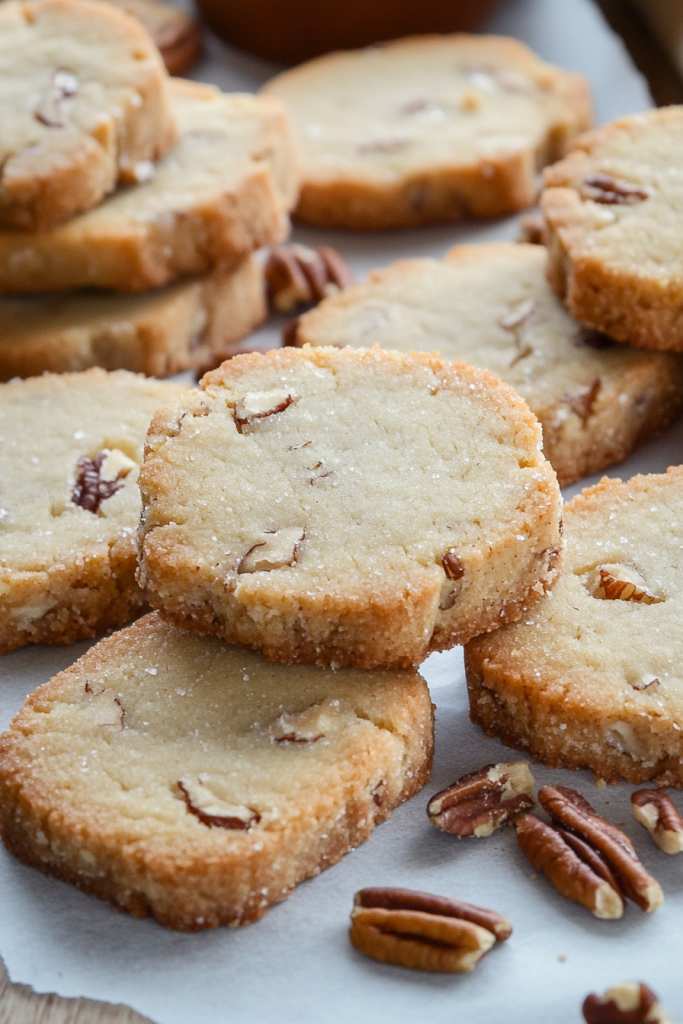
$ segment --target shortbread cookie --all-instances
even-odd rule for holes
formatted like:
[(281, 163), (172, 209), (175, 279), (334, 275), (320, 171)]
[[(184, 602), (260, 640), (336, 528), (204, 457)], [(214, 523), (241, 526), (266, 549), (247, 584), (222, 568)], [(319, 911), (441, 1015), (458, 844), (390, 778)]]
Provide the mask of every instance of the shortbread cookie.
[(250, 650), (179, 631), (154, 614), (96, 645), (75, 664), (33, 693), (0, 741), (0, 831), (9, 850), (25, 862), (126, 909), (135, 916), (154, 915), (163, 925), (188, 931), (254, 922), (305, 878), (320, 873), (366, 839), (392, 809), (418, 792), (429, 779), (433, 742), (432, 710), (427, 685), (415, 670), (365, 672), (274, 665)]
[(683, 466), (661, 475), (637, 476), (626, 483), (605, 478), (596, 486), (585, 490), (565, 507), (566, 549), (563, 571), (550, 599), (542, 601), (519, 623), (469, 643), (465, 653), (472, 720), (510, 745), (527, 750), (550, 767), (589, 768), (602, 780), (638, 783), (651, 779), (661, 785), (683, 786), (683, 588), (680, 568), (683, 555)]
[(542, 423), (545, 453), (563, 486), (624, 459), (639, 442), (666, 427), (683, 405), (683, 358), (673, 354), (637, 352), (612, 344), (608, 338), (585, 329), (568, 315), (545, 279), (546, 250), (536, 245), (495, 243), (455, 247), (442, 262), (430, 259), (403, 261), (371, 274), (369, 280), (328, 299), (298, 320), (296, 344), (369, 346), (377, 344), (407, 352), (438, 350), (443, 359), (461, 359), (489, 370), (516, 389)]
[(156, 291), (131, 295), (99, 293), (0, 299), (0, 380), (37, 375), (47, 372), (65, 373), (100, 366), (108, 370), (123, 369), (162, 377), (202, 365), (217, 352), (224, 352), (265, 319), (267, 312), (262, 265), (251, 255), (234, 270), (219, 270), (202, 278), (186, 280)]
[(547, 241), (550, 251), (549, 276), (557, 292), (564, 298), (571, 313), (583, 322), (633, 346), (652, 349), (683, 351), (683, 256), (679, 242), (683, 224), (683, 187), (678, 170), (683, 156), (683, 106), (675, 106), (620, 119), (577, 140), (573, 152), (546, 172), (542, 207), (547, 223)]
[(202, 36), (196, 21), (183, 10), (168, 3), (157, 0), (107, 0), (139, 20), (147, 30), (161, 54), (169, 74), (182, 75), (198, 58), (202, 49)]
[(497, 216), (529, 207), (536, 201), (538, 169), (562, 156), (570, 139), (593, 123), (586, 79), (544, 63), (519, 41), (496, 36), (418, 36), (359, 51), (329, 54), (278, 76), (263, 88), (285, 102), (292, 116), (302, 168), (302, 188), (296, 218), (314, 224), (364, 230), (416, 225), (445, 220)]
[(515, 393), (487, 372), (427, 355), (353, 349), (289, 348), (262, 355), (238, 356), (203, 378), (200, 392), (193, 392), (154, 418), (147, 438), (145, 462), (140, 479), (143, 502), (140, 579), (152, 604), (178, 625), (254, 645), (275, 660), (378, 666), (418, 664), (430, 650), (445, 649), (520, 616), (557, 577), (560, 542), (560, 498), (555, 475), (541, 453), (538, 423)]
[(146, 429), (155, 410), (181, 396), (184, 386), (146, 380), (121, 371), (109, 374), (96, 368), (81, 374), (47, 376), (0, 385), (0, 655), (29, 643), (65, 644), (127, 622), (144, 603), (134, 578), (136, 557), (135, 533), (141, 508), (137, 479)]
[(233, 266), (258, 246), (273, 244), (283, 239), (288, 229), (287, 211), (295, 200), (297, 187), (296, 170), (286, 111), (277, 100), (243, 95), (225, 95), (210, 86), (172, 79), (169, 86), (180, 135), (175, 145), (152, 170), (151, 180), (132, 189), (122, 189), (95, 208), (58, 227), (36, 234), (0, 231), (0, 292), (39, 292), (95, 287), (127, 291), (159, 287), (178, 277), (208, 272), (218, 265)]
[(3, 97), (3, 112), (0, 136), (0, 227), (41, 231), (95, 205), (121, 180), (132, 182), (144, 179), (152, 167), (150, 162), (164, 153), (175, 139), (175, 125), (163, 63), (149, 36), (138, 21), (108, 5), (82, 0), (11, 0), (0, 5), (0, 75)]

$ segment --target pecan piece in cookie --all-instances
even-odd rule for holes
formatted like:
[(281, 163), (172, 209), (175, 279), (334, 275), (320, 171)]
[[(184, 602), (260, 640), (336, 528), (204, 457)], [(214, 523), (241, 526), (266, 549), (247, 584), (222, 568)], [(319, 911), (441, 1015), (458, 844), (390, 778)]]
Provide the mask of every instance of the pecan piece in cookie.
[(511, 923), (495, 912), (443, 897), (397, 888), (377, 888), (363, 889), (355, 895), (351, 918), (350, 941), (356, 949), (381, 962), (434, 972), (463, 973), (471, 970), (496, 942), (508, 938), (512, 931)]
[(630, 205), (649, 199), (649, 193), (642, 188), (614, 178), (607, 174), (599, 173), (590, 175), (584, 178), (580, 190), (583, 198), (592, 200), (600, 204), (611, 205)]
[(112, 450), (104, 449), (93, 459), (85, 455), (78, 458), (76, 478), (72, 494), (73, 503), (93, 513), (97, 513), (103, 501), (113, 496), (123, 485), (123, 481), (130, 471), (136, 467), (136, 463), (122, 452), (117, 449)]
[(654, 593), (639, 572), (631, 566), (620, 564), (604, 564), (596, 567), (594, 578), (595, 587), (592, 595), (598, 599), (628, 601), (649, 605), (663, 602), (665, 598)]
[(296, 560), (297, 551), (305, 536), (304, 528), (292, 527), (264, 533), (263, 539), (251, 547), (242, 558), (237, 569), (238, 574), (243, 574), (264, 571), (269, 571), (293, 565)]
[(315, 743), (325, 738), (325, 729), (328, 724), (326, 710), (319, 702), (299, 712), (284, 712), (273, 722), (268, 731), (272, 742), (281, 744), (298, 743), (296, 744)]
[(582, 837), (603, 856), (614, 873), (625, 895), (636, 903), (646, 912), (652, 912), (664, 902), (660, 884), (650, 875), (637, 857), (630, 839), (619, 829), (597, 814), (590, 804), (575, 789), (559, 786), (547, 786), (540, 790), (538, 796), (540, 803), (556, 822)]
[(228, 803), (215, 795), (207, 784), (208, 779), (202, 776), (186, 775), (178, 781), (178, 786), (182, 793), (189, 812), (193, 814), (206, 826), (237, 830), (248, 830), (260, 821), (260, 814), (252, 808), (241, 805)]
[(517, 821), (517, 838), (522, 851), (536, 870), (542, 873), (560, 894), (569, 900), (583, 905), (600, 919), (618, 919), (623, 916), (624, 902), (619, 891), (609, 880), (608, 870), (600, 870), (599, 860), (593, 856), (584, 859), (582, 846), (572, 840), (565, 831), (547, 824), (532, 814), (526, 814)]
[(79, 88), (79, 81), (77, 76), (68, 70), (60, 69), (55, 72), (49, 85), (43, 93), (40, 98), (34, 112), (36, 119), (51, 127), (62, 127), (67, 123), (63, 104), (67, 98), (75, 95)]
[(462, 837), (470, 836), (481, 837), (489, 836), (499, 827), (514, 820), (518, 815), (534, 806), (533, 793), (534, 781), (526, 761), (508, 764), (492, 764), (464, 776), (447, 788), (431, 798), (427, 808), (427, 812), (432, 824), (446, 832)]
[(294, 401), (294, 397), (287, 389), (278, 388), (267, 391), (261, 392), (251, 392), (244, 395), (235, 401), (235, 420), (239, 430), (245, 426), (251, 426), (271, 416), (285, 411)]
[(631, 798), (632, 811), (636, 820), (646, 828), (659, 848), (667, 854), (675, 854), (683, 851), (683, 818), (666, 791), (661, 789), (646, 789), (632, 793)]
[(672, 1024), (671, 1019), (663, 1010), (655, 993), (645, 983), (627, 982), (609, 989), (601, 996), (592, 993), (586, 997), (582, 1007), (583, 1017), (587, 1024)]

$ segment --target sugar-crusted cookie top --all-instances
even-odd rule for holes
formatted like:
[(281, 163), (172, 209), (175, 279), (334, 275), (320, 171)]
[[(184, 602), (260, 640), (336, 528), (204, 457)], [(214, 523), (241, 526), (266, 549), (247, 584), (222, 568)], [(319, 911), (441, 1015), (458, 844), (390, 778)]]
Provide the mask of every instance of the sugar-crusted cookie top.
[(397, 177), (431, 165), (470, 165), (512, 153), (545, 151), (560, 153), (563, 140), (590, 125), (590, 105), (583, 80), (542, 62), (524, 44), (500, 37), (456, 35), (415, 37), (357, 51), (324, 56), (278, 76), (266, 85), (265, 91), (286, 101), (292, 117), (306, 180), (324, 182), (346, 176), (379, 183), (393, 183)]

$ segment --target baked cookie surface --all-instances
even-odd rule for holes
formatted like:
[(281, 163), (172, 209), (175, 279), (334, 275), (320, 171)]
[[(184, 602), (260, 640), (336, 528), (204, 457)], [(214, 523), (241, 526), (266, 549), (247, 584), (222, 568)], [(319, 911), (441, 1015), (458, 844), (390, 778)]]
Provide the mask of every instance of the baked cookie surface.
[(524, 45), (506, 37), (462, 35), (414, 37), (362, 50), (326, 55), (280, 75), (264, 86), (264, 91), (285, 101), (292, 117), (302, 170), (302, 190), (295, 217), (308, 223), (357, 229), (377, 229), (475, 217), (499, 216), (533, 205), (537, 191), (536, 171), (563, 154), (570, 139), (593, 123), (585, 78), (561, 71), (541, 61)]
[(247, 649), (181, 632), (152, 614), (93, 647), (83, 658), (32, 694), (0, 741), (0, 827), (5, 844), (18, 858), (140, 916), (151, 914), (168, 927), (189, 930), (250, 923), (262, 917), (271, 905), (287, 897), (298, 882), (327, 868), (364, 840), (392, 809), (418, 792), (429, 779), (433, 742), (432, 709), (427, 685), (415, 670), (361, 672), (275, 665)]
[(233, 267), (256, 248), (281, 241), (288, 231), (287, 211), (295, 201), (297, 187), (295, 166), (286, 112), (277, 100), (243, 95), (224, 95), (212, 87), (173, 78), (168, 85), (178, 125), (178, 140), (165, 157), (156, 164), (151, 181), (119, 190), (98, 207), (48, 231), (34, 233), (0, 231), (0, 293), (60, 291), (86, 287), (133, 291), (159, 287), (181, 276), (206, 273), (218, 266)]
[(683, 351), (683, 256), (679, 242), (683, 221), (683, 183), (677, 170), (683, 158), (683, 106), (672, 106), (620, 119), (576, 140), (572, 153), (545, 172), (545, 188), (541, 203), (547, 226), (547, 241), (550, 253), (549, 275), (554, 287), (577, 319), (633, 346), (652, 349)]
[(573, 499), (564, 509), (566, 547), (563, 570), (549, 600), (541, 601), (522, 622), (498, 631), (495, 636), (477, 638), (466, 646), (465, 657), (472, 720), (510, 745), (528, 750), (549, 767), (588, 768), (605, 781), (639, 783), (652, 779), (662, 785), (683, 786), (683, 652), (681, 564), (683, 557), (683, 466), (661, 475), (637, 476), (626, 482), (606, 479)]
[(79, 371), (98, 365), (108, 370), (121, 369), (162, 377), (199, 366), (214, 353), (244, 337), (267, 316), (262, 265), (251, 255), (233, 270), (218, 270), (206, 276), (176, 283), (155, 291), (135, 294), (82, 293), (42, 296), (0, 298), (0, 380), (40, 375), (45, 372), (61, 373)]
[(80, 374), (52, 375), (0, 385), (0, 654), (30, 643), (67, 644), (128, 621), (144, 604), (135, 580), (135, 533), (141, 509), (137, 480), (146, 429), (155, 410), (179, 397), (186, 389), (180, 385), (146, 380), (121, 371), (110, 374), (95, 368)]
[(545, 453), (563, 486), (622, 460), (638, 443), (667, 426), (683, 405), (683, 360), (675, 354), (637, 352), (612, 344), (608, 338), (586, 330), (568, 315), (545, 278), (546, 250), (537, 245), (491, 243), (456, 247), (442, 260), (423, 259), (402, 261), (386, 269), (373, 272), (367, 282), (343, 290), (300, 318), (296, 332), (296, 344), (370, 347), (374, 344), (407, 352), (437, 350), (443, 359), (461, 359), (493, 372), (521, 395), (542, 424)]
[(520, 616), (556, 577), (560, 546), (560, 496), (554, 472), (541, 454), (539, 425), (515, 393), (486, 372), (426, 355), (355, 349), (289, 348), (262, 355), (237, 356), (202, 379), (201, 388), (153, 419), (140, 482), (143, 497), (140, 579), (152, 604), (178, 625), (256, 646), (273, 659), (364, 666), (418, 664), (430, 650), (444, 649)]
[(0, 225), (6, 228), (41, 231), (97, 204), (120, 180), (134, 182), (147, 174), (151, 162), (163, 154), (175, 139), (175, 125), (163, 63), (147, 32), (133, 19), (114, 8), (87, 0), (11, 0), (0, 5), (0, 78), (3, 84), (3, 115), (0, 142)]

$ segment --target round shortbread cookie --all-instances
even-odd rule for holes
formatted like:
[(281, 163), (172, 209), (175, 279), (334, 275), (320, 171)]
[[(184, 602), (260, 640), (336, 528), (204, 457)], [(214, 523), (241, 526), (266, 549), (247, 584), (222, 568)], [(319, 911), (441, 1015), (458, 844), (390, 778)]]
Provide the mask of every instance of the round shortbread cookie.
[(683, 560), (683, 466), (661, 475), (637, 476), (626, 483), (606, 478), (565, 505), (566, 547), (563, 570), (550, 598), (541, 602), (519, 623), (468, 643), (465, 654), (472, 720), (510, 745), (529, 750), (534, 757), (550, 767), (589, 768), (602, 780), (638, 783), (651, 779), (662, 785), (683, 786), (683, 588), (680, 577)]
[(445, 649), (520, 616), (556, 578), (560, 547), (560, 496), (555, 475), (541, 453), (539, 424), (518, 396), (489, 373), (426, 355), (355, 349), (289, 348), (262, 355), (239, 355), (202, 379), (201, 389), (155, 416), (149, 432), (140, 484), (143, 497), (140, 579), (152, 604), (178, 625), (256, 646), (274, 660), (350, 664), (360, 667), (418, 664), (430, 650)]
[(456, 247), (441, 261), (426, 259), (403, 261), (371, 274), (367, 282), (343, 290), (300, 318), (296, 331), (296, 344), (379, 346), (408, 352), (437, 350), (443, 359), (460, 359), (489, 370), (516, 389), (542, 423), (545, 455), (554, 467), (562, 486), (623, 460), (638, 443), (667, 426), (683, 406), (683, 359), (674, 354), (636, 352), (613, 344), (606, 337), (584, 329), (568, 315), (545, 279), (546, 251), (538, 245), (493, 243)]
[(197, 22), (183, 10), (168, 3), (155, 0), (108, 0), (139, 20), (149, 33), (160, 52), (169, 75), (182, 75), (198, 58), (202, 49), (202, 36)]
[(83, 294), (0, 298), (0, 380), (40, 375), (45, 372), (64, 373), (100, 366), (108, 370), (121, 369), (162, 377), (202, 366), (206, 360), (244, 337), (268, 316), (262, 264), (251, 255), (234, 270), (219, 270), (202, 278), (185, 280), (156, 291), (133, 294)]
[(132, 291), (159, 287), (179, 277), (209, 272), (218, 266), (233, 267), (256, 248), (281, 242), (288, 230), (287, 212), (295, 202), (297, 191), (296, 163), (286, 110), (277, 100), (237, 94), (223, 95), (214, 87), (172, 78), (169, 89), (178, 125), (178, 139), (169, 152), (151, 169), (151, 180), (134, 188), (120, 189), (98, 206), (64, 224), (39, 233), (0, 231), (0, 293), (50, 292), (88, 287)]
[(3, 112), (0, 144), (0, 225), (7, 228), (41, 231), (97, 204), (120, 180), (134, 182), (147, 178), (152, 164), (175, 140), (175, 123), (167, 89), (167, 75), (157, 49), (138, 21), (108, 5), (82, 0), (11, 0), (0, 5), (0, 76), (3, 93)]
[(286, 103), (294, 124), (301, 165), (302, 189), (295, 217), (308, 223), (356, 229), (376, 229), (502, 215), (534, 205), (538, 188), (536, 178), (539, 168), (563, 155), (570, 139), (593, 123), (585, 78), (564, 72), (539, 60), (525, 45), (506, 37), (460, 35), (414, 37), (362, 50), (328, 55), (281, 74), (263, 88)]
[(135, 581), (136, 549), (135, 534), (140, 512), (140, 498), (137, 480), (146, 430), (154, 411), (182, 396), (185, 386), (147, 380), (122, 371), (108, 374), (97, 368), (81, 374), (51, 375), (0, 385), (0, 655), (29, 643), (66, 644), (127, 622), (141, 607), (144, 599)]
[(549, 276), (554, 287), (577, 319), (626, 343), (648, 349), (683, 351), (683, 253), (679, 242), (683, 223), (683, 179), (680, 169), (683, 152), (683, 106), (675, 106), (622, 118), (575, 141), (573, 153), (546, 171), (542, 207), (547, 226), (547, 242), (550, 252)]
[(432, 709), (427, 685), (415, 670), (364, 672), (275, 665), (248, 649), (181, 632), (152, 614), (95, 646), (75, 664), (32, 694), (0, 741), (0, 828), (6, 847), (23, 861), (140, 916), (152, 913), (163, 925), (188, 931), (254, 922), (291, 893), (297, 883), (326, 869), (367, 838), (392, 809), (418, 792), (429, 779), (433, 744)]

